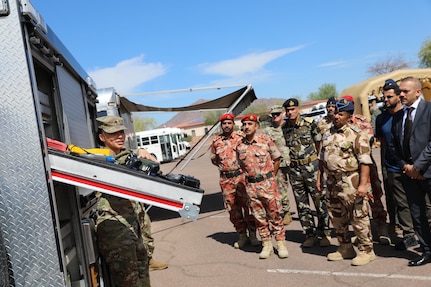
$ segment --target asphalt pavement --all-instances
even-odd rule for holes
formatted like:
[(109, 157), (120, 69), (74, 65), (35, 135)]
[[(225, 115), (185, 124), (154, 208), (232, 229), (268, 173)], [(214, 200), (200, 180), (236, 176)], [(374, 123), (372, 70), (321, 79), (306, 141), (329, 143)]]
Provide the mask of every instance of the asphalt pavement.
[[(333, 287), (340, 286), (376, 287), (387, 286), (395, 287), (400, 286), (431, 286), (431, 264), (419, 267), (407, 267), (408, 261), (417, 257), (417, 248), (411, 248), (405, 251), (394, 250), (393, 245), (385, 246), (375, 242), (374, 246), (377, 259), (367, 265), (356, 267), (350, 265), (350, 260), (328, 262), (325, 255), (336, 250), (338, 244), (336, 238), (332, 237), (331, 246), (322, 248), (318, 246), (302, 250), (301, 245), (305, 238), (296, 213), (296, 207), (291, 189), (289, 195), (294, 221), (286, 227), (286, 238), (289, 255), (287, 259), (279, 259), (275, 254), (265, 260), (259, 259), (260, 247), (247, 246), (244, 250), (234, 249), (233, 244), (238, 237), (229, 219), (228, 214), (224, 209), (219, 185), (217, 168), (210, 163), (207, 144), (196, 154), (195, 159), (191, 160), (186, 167), (180, 170), (185, 161), (181, 162), (173, 172), (196, 176), (201, 182), (201, 188), (205, 190), (200, 213), (196, 221), (191, 221), (180, 217), (178, 213), (153, 207), (149, 211), (152, 221), (152, 229), (156, 247), (154, 256), (155, 260), (169, 263), (169, 269), (150, 272), (151, 283), (153, 287), (171, 287), (185, 286), (189, 287), (272, 286), (329, 286)], [(169, 172), (179, 162), (171, 162), (160, 166), (164, 173)], [(379, 148), (372, 150), (376, 161), (380, 163)]]

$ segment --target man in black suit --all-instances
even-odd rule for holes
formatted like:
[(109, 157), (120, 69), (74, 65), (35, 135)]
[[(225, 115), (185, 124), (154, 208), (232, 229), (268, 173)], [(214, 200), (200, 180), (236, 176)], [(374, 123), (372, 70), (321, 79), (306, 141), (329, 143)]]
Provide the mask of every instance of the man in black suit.
[(408, 266), (420, 266), (431, 262), (431, 232), (427, 214), (427, 203), (431, 197), (431, 103), (424, 100), (422, 96), (422, 87), (419, 79), (412, 77), (408, 77), (401, 80), (399, 88), (401, 102), (405, 105), (404, 109), (396, 113), (393, 118), (392, 132), (393, 136), (393, 147), (398, 164), (403, 171), (402, 178), (403, 185), (406, 192), (415, 231), (421, 245), (423, 253), (420, 257), (409, 262)]

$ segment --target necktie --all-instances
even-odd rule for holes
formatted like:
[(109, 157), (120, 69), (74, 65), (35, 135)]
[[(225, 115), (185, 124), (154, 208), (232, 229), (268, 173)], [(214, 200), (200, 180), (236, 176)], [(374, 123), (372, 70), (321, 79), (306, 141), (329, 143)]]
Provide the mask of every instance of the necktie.
[(409, 107), (407, 112), (407, 116), (404, 123), (404, 128), (403, 147), (404, 153), (406, 161), (411, 161), (410, 144), (409, 146), (411, 132), (412, 126), (412, 112), (414, 108), (413, 107)]

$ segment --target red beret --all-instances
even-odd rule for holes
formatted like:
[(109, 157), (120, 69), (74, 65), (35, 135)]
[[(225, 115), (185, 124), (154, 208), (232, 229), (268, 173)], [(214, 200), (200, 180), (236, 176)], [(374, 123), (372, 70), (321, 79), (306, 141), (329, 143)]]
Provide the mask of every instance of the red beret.
[(352, 96), (348, 95), (345, 95), (340, 98), (345, 99), (351, 102), (352, 103), (354, 103), (354, 98)]
[(225, 120), (230, 120), (234, 121), (234, 117), (235, 118), (233, 114), (229, 113), (225, 113), (227, 114), (223, 114), (219, 119), (219, 122), (221, 122)]
[(258, 117), (256, 115), (252, 114), (247, 114), (249, 115), (245, 115), (241, 120), (241, 122), (247, 121), (251, 121), (258, 122)]

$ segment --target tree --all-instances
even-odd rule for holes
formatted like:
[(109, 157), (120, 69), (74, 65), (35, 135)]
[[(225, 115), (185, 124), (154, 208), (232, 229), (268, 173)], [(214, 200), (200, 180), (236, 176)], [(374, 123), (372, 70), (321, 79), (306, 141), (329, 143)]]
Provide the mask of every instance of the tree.
[(311, 101), (312, 100), (319, 100), (328, 99), (333, 96), (333, 97), (337, 97), (338, 93), (336, 89), (336, 85), (335, 84), (331, 84), (325, 83), (320, 86), (317, 93), (310, 93), (307, 98)]
[(428, 38), (427, 40), (423, 42), (419, 53), (418, 54), (420, 61), (419, 67), (424, 68), (431, 68), (431, 38)]
[(211, 125), (211, 126), (215, 124), (223, 113), (225, 112), (221, 111), (208, 111), (203, 113), (204, 121), (205, 125)]
[(154, 129), (157, 126), (157, 122), (154, 118), (150, 117), (137, 117), (133, 116), (133, 120), (134, 128), (136, 132)]
[(404, 59), (405, 58), (401, 55), (396, 56), (392, 55), (388, 55), (384, 60), (379, 61), (372, 65), (368, 66), (367, 73), (372, 76), (375, 76), (385, 74), (396, 70), (401, 69), (409, 68), (411, 65), (411, 63)]

